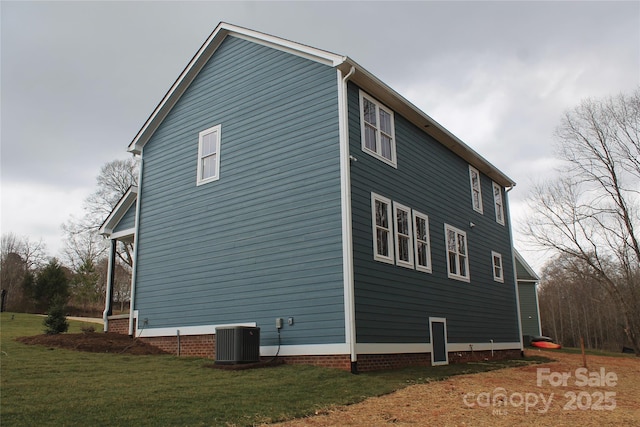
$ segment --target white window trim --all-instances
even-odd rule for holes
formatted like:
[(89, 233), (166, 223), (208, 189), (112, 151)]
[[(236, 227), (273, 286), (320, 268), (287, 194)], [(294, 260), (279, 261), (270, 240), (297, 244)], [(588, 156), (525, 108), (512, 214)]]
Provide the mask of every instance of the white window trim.
[[(414, 210), (412, 213), (412, 225), (414, 228), (414, 250), (415, 270), (431, 273), (432, 271), (431, 250), (430, 237), (429, 220), (428, 216)], [(418, 242), (417, 229), (415, 226), (416, 218), (424, 219), (427, 233), (425, 242), (427, 247), (427, 266), (423, 266), (418, 263)]]
[[(396, 265), (413, 269), (414, 267), (414, 254), (413, 256), (414, 249), (413, 238), (412, 213), (412, 209), (397, 202), (393, 202), (394, 237), (394, 246)], [(408, 240), (408, 253), (409, 261), (401, 260), (399, 252), (400, 248), (398, 241), (400, 235), (397, 224), (397, 215), (400, 210), (407, 214), (408, 232), (406, 236)]]
[[(360, 90), (359, 94), (360, 110), (361, 136), (361, 150), (396, 168), (397, 168), (396, 143), (395, 132), (394, 112), (371, 96)], [(365, 138), (365, 131), (366, 127), (364, 117), (364, 98), (376, 105), (376, 114), (377, 124), (376, 129), (377, 151), (374, 151), (366, 147)], [(381, 152), (380, 133), (380, 119), (378, 111), (381, 109), (390, 115), (391, 125), (391, 159), (388, 159), (382, 156)]]
[[(493, 273), (494, 281), (502, 283), (504, 283), (504, 267), (501, 254), (494, 251), (492, 251), (491, 254), (491, 262)], [(500, 268), (500, 274), (498, 277), (496, 274), (496, 266), (494, 262), (495, 258), (499, 258)]]
[[(218, 180), (220, 176), (220, 157), (221, 135), (221, 125), (218, 125), (199, 132), (198, 147), (197, 172), (197, 186)], [(203, 137), (215, 131), (217, 135), (216, 144), (216, 156), (215, 165), (216, 175), (202, 179), (202, 161)]]
[[(392, 264), (394, 263), (393, 255), (395, 246), (393, 241), (394, 237), (393, 228), (394, 218), (391, 200), (375, 193), (371, 193), (372, 233), (374, 260)], [(389, 257), (378, 254), (377, 239), (376, 208), (375, 204), (376, 200), (387, 204), (387, 216), (389, 221), (389, 225), (387, 243), (389, 250)]]
[[(504, 203), (502, 195), (502, 187), (496, 183), (492, 181), (492, 187), (494, 198), (494, 203), (496, 218), (496, 222), (502, 225), (505, 225), (505, 214)], [(499, 192), (496, 194), (496, 190)]]
[[(465, 232), (457, 228), (445, 223), (444, 226), (445, 236), (444, 234), (445, 242), (445, 247), (446, 263), (447, 267), (448, 277), (453, 279), (468, 282), (470, 282), (469, 259), (469, 243)], [(467, 274), (466, 276), (451, 272), (449, 261), (448, 235), (448, 231), (452, 231), (460, 235), (464, 236), (466, 253), (465, 254), (465, 270)], [(456, 264), (459, 264), (459, 259), (460, 258), (456, 257)], [(459, 265), (457, 270), (460, 270)], [(457, 235), (455, 240), (457, 241)]]
[[(483, 212), (482, 194), (481, 189), (481, 177), (479, 171), (475, 168), (469, 165), (469, 174), (470, 184), (471, 196), (472, 206), (475, 211), (482, 214)], [(474, 191), (473, 176), (474, 172), (478, 177), (478, 198), (479, 206), (475, 206), (474, 199), (473, 194), (474, 196)]]

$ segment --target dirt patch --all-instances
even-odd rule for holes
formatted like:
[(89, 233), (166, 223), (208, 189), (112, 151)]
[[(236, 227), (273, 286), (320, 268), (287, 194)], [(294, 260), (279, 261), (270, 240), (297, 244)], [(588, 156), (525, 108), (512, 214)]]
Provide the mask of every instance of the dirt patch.
[(121, 334), (113, 333), (92, 332), (88, 333), (47, 335), (47, 334), (16, 338), (16, 340), (25, 344), (36, 345), (74, 350), (87, 352), (102, 353), (112, 353), (134, 355), (146, 355), (169, 354), (164, 351), (156, 347), (137, 339)]
[[(316, 416), (294, 420), (276, 425), (284, 427), (334, 426), (506, 426), (638, 426), (640, 421), (640, 357), (618, 357), (587, 356), (587, 372), (575, 371), (583, 366), (581, 356), (554, 352), (532, 350), (527, 355), (543, 355), (556, 361), (539, 365), (505, 369), (483, 373), (458, 376), (442, 381), (410, 386), (389, 395), (371, 398), (357, 404), (341, 407), (319, 409)], [(562, 375), (568, 375), (566, 385), (561, 382)], [(561, 381), (554, 385), (548, 380)], [(588, 379), (584, 385), (583, 375)], [(538, 375), (542, 380), (538, 386)]]

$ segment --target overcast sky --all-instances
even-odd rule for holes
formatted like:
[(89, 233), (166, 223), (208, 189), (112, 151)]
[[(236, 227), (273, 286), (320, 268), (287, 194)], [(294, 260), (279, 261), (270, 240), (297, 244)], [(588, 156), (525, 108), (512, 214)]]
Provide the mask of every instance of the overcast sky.
[[(640, 85), (640, 2), (309, 2), (1, 2), (1, 232), (45, 241), (50, 255), (58, 255), (62, 245), (61, 225), (72, 215), (81, 215), (83, 199), (93, 190), (100, 166), (114, 159), (129, 157), (125, 149), (187, 63), (220, 20), (351, 57), (451, 131), (518, 183), (510, 195), (513, 220), (520, 221), (525, 209), (524, 202), (533, 183), (554, 172), (553, 132), (564, 112), (586, 98), (628, 93)], [(540, 267), (543, 255), (526, 250), (523, 237), (516, 233), (515, 244), (534, 267)]]

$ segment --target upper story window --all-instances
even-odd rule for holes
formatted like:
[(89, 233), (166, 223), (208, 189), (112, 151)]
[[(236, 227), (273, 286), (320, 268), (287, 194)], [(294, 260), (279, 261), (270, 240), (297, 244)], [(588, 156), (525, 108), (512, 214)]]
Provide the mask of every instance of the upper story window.
[(472, 205), (474, 210), (480, 213), (483, 213), (482, 197), (481, 192), (480, 174), (477, 169), (476, 169), (469, 165), (470, 182), (472, 199)]
[(220, 146), (221, 124), (199, 132), (198, 160), (197, 171), (197, 185), (199, 185), (219, 179), (220, 159)]
[(396, 265), (413, 268), (413, 253), (414, 249), (413, 244), (412, 220), (411, 209), (398, 203), (394, 202), (395, 222), (395, 245)]
[(504, 276), (502, 260), (501, 254), (496, 252), (492, 251), (492, 258), (493, 270), (494, 280), (498, 282), (504, 282)]
[(372, 205), (373, 229), (374, 237), (373, 241), (374, 245), (374, 259), (389, 263), (393, 263), (393, 257), (392, 252), (393, 248), (391, 215), (391, 201), (388, 199), (373, 193), (372, 194)]
[(429, 222), (427, 216), (413, 210), (414, 239), (415, 261), (415, 269), (431, 273), (432, 269), (431, 264), (431, 252), (430, 245)]
[(501, 186), (493, 182), (493, 188), (494, 200), (496, 220), (499, 224), (504, 225), (505, 223), (504, 212), (504, 208), (502, 194), (502, 190)]
[(384, 106), (361, 90), (360, 92), (361, 126), (362, 150), (395, 167), (397, 166), (396, 155), (394, 123), (394, 116), (393, 111)]
[(451, 278), (468, 282), (470, 280), (469, 273), (469, 268), (466, 233), (458, 229), (447, 224), (445, 224), (445, 233), (448, 261), (447, 259), (448, 277)]

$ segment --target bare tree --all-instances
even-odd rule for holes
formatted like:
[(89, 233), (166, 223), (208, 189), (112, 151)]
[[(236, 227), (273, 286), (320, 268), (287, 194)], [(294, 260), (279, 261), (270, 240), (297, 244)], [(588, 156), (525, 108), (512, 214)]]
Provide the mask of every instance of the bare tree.
[[(76, 270), (89, 261), (95, 265), (104, 254), (107, 249), (106, 243), (102, 237), (98, 235), (99, 228), (115, 206), (131, 185), (137, 185), (138, 161), (132, 157), (126, 160), (115, 160), (102, 166), (101, 170), (96, 180), (96, 190), (84, 202), (84, 215), (80, 218), (71, 217), (62, 227), (66, 237), (65, 242), (64, 254), (67, 262)], [(118, 247), (117, 254), (120, 260), (130, 266), (132, 265), (132, 245), (121, 243)]]
[(560, 157), (566, 167), (557, 179), (537, 186), (530, 197), (531, 214), (527, 221), (526, 232), (539, 245), (580, 261), (587, 267), (582, 273), (603, 287), (611, 297), (624, 319), (624, 333), (640, 356), (640, 249), (638, 231), (640, 224), (639, 208), (640, 180), (640, 88), (630, 95), (621, 95), (600, 100), (586, 100), (565, 115), (556, 131)]
[(42, 241), (33, 241), (26, 237), (19, 237), (12, 233), (7, 233), (2, 235), (1, 239), (0, 262), (0, 278), (2, 289), (6, 290), (6, 306), (9, 311), (17, 311), (22, 309), (24, 305), (24, 295), (22, 287), (23, 280), (28, 273), (32, 273), (36, 271), (46, 263), (47, 256), (45, 246)]
[(543, 266), (539, 291), (539, 302), (543, 334), (551, 336), (563, 345), (571, 347), (579, 346), (581, 336), (587, 348), (592, 348), (619, 351), (624, 344), (624, 320), (618, 309), (616, 304), (604, 287), (595, 280), (590, 273), (590, 267), (580, 259), (561, 253)]

